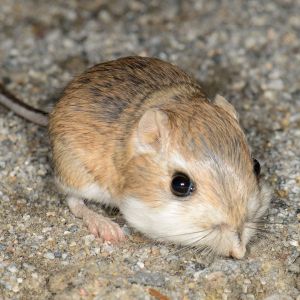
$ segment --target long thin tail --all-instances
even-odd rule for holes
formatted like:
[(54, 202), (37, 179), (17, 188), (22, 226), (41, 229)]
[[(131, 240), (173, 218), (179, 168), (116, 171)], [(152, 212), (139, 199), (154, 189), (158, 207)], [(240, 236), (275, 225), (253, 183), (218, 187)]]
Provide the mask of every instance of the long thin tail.
[(19, 99), (14, 95), (11, 93), (0, 83), (0, 104), (1, 104), (11, 110), (18, 115), (32, 122), (42, 126), (47, 126), (48, 122), (48, 114), (45, 112), (37, 109), (28, 105)]

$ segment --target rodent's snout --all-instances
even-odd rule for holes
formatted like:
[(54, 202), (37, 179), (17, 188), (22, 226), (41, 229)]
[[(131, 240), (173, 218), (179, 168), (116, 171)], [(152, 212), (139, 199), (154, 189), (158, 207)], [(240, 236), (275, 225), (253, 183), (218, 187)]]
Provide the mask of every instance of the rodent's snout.
[(243, 258), (246, 252), (246, 247), (244, 245), (240, 245), (237, 247), (233, 247), (229, 252), (229, 256), (234, 258), (239, 259)]
[(246, 246), (244, 226), (241, 225), (237, 227), (233, 225), (230, 225), (226, 223), (220, 223), (222, 224), (215, 225), (214, 228), (220, 235), (220, 239), (222, 242), (218, 245), (218, 249), (220, 249), (220, 254), (226, 256), (228, 256), (234, 258), (239, 259), (243, 258), (246, 252)]

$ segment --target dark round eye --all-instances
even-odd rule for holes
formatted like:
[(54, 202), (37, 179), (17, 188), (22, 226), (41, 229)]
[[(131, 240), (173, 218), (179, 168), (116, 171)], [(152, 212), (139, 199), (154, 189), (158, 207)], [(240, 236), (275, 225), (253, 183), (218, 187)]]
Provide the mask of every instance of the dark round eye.
[(256, 176), (259, 176), (261, 171), (261, 167), (259, 161), (257, 159), (253, 158), (253, 169)]
[(194, 190), (194, 184), (191, 180), (186, 174), (180, 173), (175, 173), (173, 176), (171, 184), (171, 190), (173, 194), (179, 197), (185, 197), (190, 195)]

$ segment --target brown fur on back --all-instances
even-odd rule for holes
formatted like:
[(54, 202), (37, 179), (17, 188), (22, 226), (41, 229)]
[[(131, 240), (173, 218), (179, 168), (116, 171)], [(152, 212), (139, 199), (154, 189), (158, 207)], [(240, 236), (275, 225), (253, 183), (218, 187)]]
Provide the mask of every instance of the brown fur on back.
[[(199, 128), (199, 122), (194, 128), (203, 132), (205, 140), (211, 138), (210, 126), (206, 124), (217, 119), (218, 124), (213, 124), (212, 129), (219, 127), (224, 129), (217, 134), (223, 134), (226, 143), (226, 124), (222, 124), (222, 116), (215, 119), (210, 117), (212, 105), (205, 96), (201, 88), (194, 79), (175, 66), (154, 58), (129, 57), (100, 64), (89, 69), (70, 83), (50, 116), (49, 128), (57, 177), (64, 184), (70, 187), (79, 188), (95, 182), (107, 189), (115, 198), (121, 193), (126, 179), (123, 175), (127, 164), (132, 157), (130, 140), (139, 120), (145, 111), (151, 107), (158, 107), (167, 112), (174, 127), (173, 135), (185, 137), (190, 133), (183, 130), (193, 131), (193, 119), (201, 114), (203, 118), (203, 129)], [(210, 143), (216, 150), (220, 145), (211, 140)], [(185, 126), (179, 122), (189, 122), (190, 130)], [(189, 148), (193, 148), (193, 142), (191, 139)], [(225, 113), (219, 110), (220, 115)]]
[[(135, 124), (147, 108), (153, 105), (161, 105), (165, 103), (164, 92), (172, 96), (167, 100), (180, 103), (182, 93), (186, 95), (191, 94), (198, 95), (200, 101), (205, 99), (202, 91), (195, 81), (177, 67), (157, 59), (137, 57), (130, 57), (104, 63), (94, 66), (76, 78), (67, 86), (62, 97), (51, 114), (49, 127), (56, 172), (59, 179), (65, 184), (75, 188), (79, 188), (93, 182), (97, 182), (109, 189), (112, 194), (118, 194), (122, 188), (123, 179), (119, 176), (126, 164), (124, 151), (129, 151), (126, 147)], [(159, 97), (154, 96), (158, 91)]]

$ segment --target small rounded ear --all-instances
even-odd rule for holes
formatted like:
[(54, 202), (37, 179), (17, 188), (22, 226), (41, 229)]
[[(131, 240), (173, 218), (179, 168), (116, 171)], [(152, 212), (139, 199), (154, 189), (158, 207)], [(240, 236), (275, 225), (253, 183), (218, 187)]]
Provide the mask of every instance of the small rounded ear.
[(238, 120), (238, 114), (235, 109), (225, 98), (220, 95), (216, 95), (216, 96), (214, 100), (214, 104), (222, 108), (226, 111), (233, 117), (237, 120)]
[(163, 144), (166, 140), (169, 133), (169, 120), (168, 115), (164, 112), (158, 109), (148, 109), (143, 115), (140, 120), (138, 124), (137, 131), (137, 145), (138, 143), (137, 151), (140, 152), (159, 151)]

